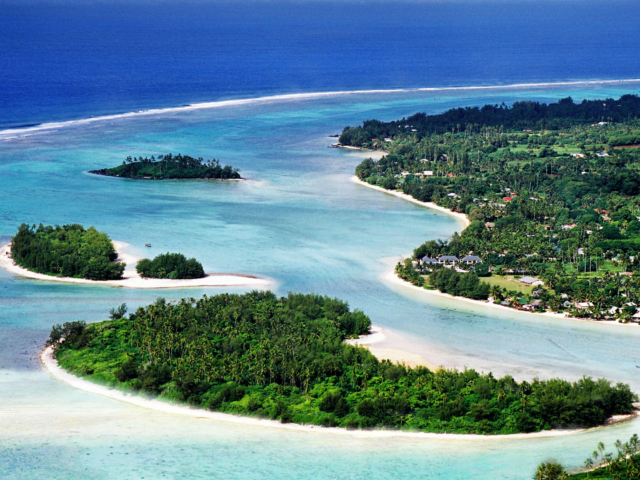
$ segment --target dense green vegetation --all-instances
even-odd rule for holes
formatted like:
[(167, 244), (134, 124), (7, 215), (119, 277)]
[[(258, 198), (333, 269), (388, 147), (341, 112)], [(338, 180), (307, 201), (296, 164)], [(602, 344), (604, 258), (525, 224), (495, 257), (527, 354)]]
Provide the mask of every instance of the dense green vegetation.
[(238, 169), (228, 166), (221, 166), (218, 160), (214, 159), (206, 161), (202, 158), (195, 158), (179, 154), (174, 156), (170, 153), (156, 157), (146, 158), (141, 157), (137, 158), (127, 157), (120, 166), (104, 169), (90, 171), (95, 174), (128, 178), (145, 179), (219, 179), (224, 180), (241, 178)]
[(12, 257), (17, 264), (26, 269), (43, 274), (67, 277), (85, 278), (92, 280), (103, 280), (120, 279), (125, 267), (124, 263), (115, 262), (117, 254), (109, 237), (104, 233), (99, 232), (93, 227), (86, 229), (81, 225), (75, 224), (60, 226), (44, 226), (40, 224), (37, 228), (23, 223), (19, 228), (17, 234), (12, 238), (11, 247)]
[(188, 259), (182, 254), (176, 253), (167, 253), (156, 256), (153, 260), (145, 259), (140, 260), (136, 265), (136, 269), (139, 275), (144, 278), (192, 279), (205, 277), (205, 273), (201, 263), (194, 258)]
[[(544, 286), (527, 295), (494, 284), (487, 294), (499, 302), (519, 308), (567, 312), (577, 317), (614, 318), (623, 321), (638, 320), (636, 307), (640, 304), (640, 148), (636, 148), (640, 137), (640, 97), (626, 94), (618, 100), (585, 101), (576, 104), (570, 98), (548, 105), (531, 102), (517, 102), (511, 108), (504, 105), (456, 109), (437, 115), (418, 114), (395, 122), (366, 121), (362, 127), (345, 127), (340, 143), (386, 151), (386, 155), (377, 162), (367, 158), (356, 169), (356, 175), (367, 183), (402, 191), (421, 201), (430, 201), (454, 211), (467, 214), (472, 223), (467, 229), (445, 241), (431, 240), (416, 248), (409, 264), (398, 264), (399, 275), (417, 285), (429, 285), (428, 275), (445, 267), (431, 260), (446, 254), (460, 258), (470, 254), (480, 257), (483, 263), (473, 265), (457, 263), (460, 282), (467, 276), (535, 277), (543, 281)], [(476, 288), (463, 288), (459, 294), (477, 298), (464, 292), (474, 292)]]
[(348, 305), (340, 300), (313, 295), (291, 294), (280, 299), (270, 292), (252, 292), (244, 295), (230, 294), (184, 300), (172, 305), (162, 299), (125, 317), (126, 307), (122, 305), (110, 312), (110, 321), (86, 325), (83, 321), (53, 327), (49, 344), (56, 345), (55, 356), (63, 368), (94, 381), (136, 394), (157, 395), (160, 399), (185, 402), (206, 409), (277, 419), (286, 422), (355, 428), (390, 427), (436, 432), (487, 433), (505, 434), (561, 427), (600, 425), (611, 414), (630, 412), (634, 396), (627, 385), (585, 378), (573, 384), (559, 379), (518, 383), (509, 376), (499, 379), (470, 370), (433, 372), (423, 367), (413, 368), (378, 360), (366, 349), (344, 343), (344, 339), (368, 333), (370, 319), (361, 311), (350, 311)]
[[(430, 115), (419, 113), (397, 121), (383, 122), (376, 120), (366, 120), (362, 127), (346, 128), (339, 140), (342, 145), (358, 146), (388, 137), (395, 137), (399, 135), (414, 134), (421, 138), (426, 136), (450, 133), (454, 134), (464, 132), (469, 125), (477, 127), (497, 127), (507, 130), (563, 130), (579, 125), (588, 125), (604, 121), (618, 123), (636, 119), (640, 110), (640, 98), (636, 95), (624, 95), (620, 99), (592, 100), (585, 100), (577, 104), (569, 97), (556, 103), (547, 104), (530, 101), (519, 101), (510, 106), (504, 105), (486, 105), (482, 107), (464, 107), (451, 109), (440, 114)], [(631, 139), (625, 144), (640, 143)], [(627, 132), (626, 136), (638, 138), (637, 134), (632, 135)]]
[(589, 479), (600, 480), (640, 480), (640, 441), (638, 435), (634, 434), (628, 442), (623, 443), (619, 440), (615, 441), (616, 454), (606, 453), (604, 443), (599, 443), (597, 447), (584, 463), (586, 471), (568, 476), (562, 465), (554, 461), (544, 462), (539, 466), (534, 477), (535, 480), (558, 480), (562, 479), (577, 480), (585, 480)]

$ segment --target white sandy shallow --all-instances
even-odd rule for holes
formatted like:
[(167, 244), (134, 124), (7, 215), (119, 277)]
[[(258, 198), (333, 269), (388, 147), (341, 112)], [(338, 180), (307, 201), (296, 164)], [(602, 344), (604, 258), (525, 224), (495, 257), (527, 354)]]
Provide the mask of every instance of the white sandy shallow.
[(372, 325), (370, 335), (361, 335), (359, 338), (346, 340), (345, 343), (353, 345), (358, 345), (368, 349), (374, 356), (380, 360), (389, 360), (393, 363), (403, 363), (407, 366), (411, 367), (424, 366), (435, 372), (439, 367), (430, 362), (421, 355), (409, 352), (401, 349), (386, 347), (384, 342), (386, 336), (382, 327)]
[(252, 276), (226, 273), (207, 273), (204, 278), (179, 280), (165, 279), (146, 279), (139, 276), (134, 267), (139, 258), (133, 255), (126, 253), (126, 249), (129, 245), (123, 242), (113, 241), (114, 246), (118, 254), (118, 260), (126, 263), (127, 267), (123, 274), (123, 279), (119, 280), (95, 281), (81, 278), (59, 277), (42, 274), (30, 271), (21, 267), (14, 262), (11, 256), (11, 245), (7, 244), (0, 249), (0, 266), (10, 272), (24, 277), (39, 280), (68, 283), (100, 285), (106, 285), (116, 287), (143, 289), (181, 288), (192, 287), (221, 287), (252, 286), (258, 288), (264, 288), (271, 283), (269, 280)]
[[(277, 421), (235, 415), (204, 410), (123, 393), (119, 390), (107, 388), (71, 374), (60, 367), (54, 357), (52, 347), (47, 347), (41, 353), (41, 361), (43, 366), (53, 377), (79, 389), (138, 406), (168, 413), (186, 415), (194, 417), (242, 424), (308, 432), (323, 432), (333, 434), (348, 435), (364, 437), (405, 437), (431, 439), (460, 439), (490, 441), (518, 438), (522, 439), (533, 438), (563, 436), (588, 431), (584, 429), (566, 430), (552, 430), (527, 434), (495, 435), (459, 434), (412, 432), (393, 430), (351, 430), (307, 425), (289, 424), (283, 424)], [(609, 424), (628, 420), (636, 416), (632, 414), (612, 418)]]
[(398, 197), (410, 202), (418, 204), (433, 210), (436, 210), (456, 218), (462, 222), (465, 229), (470, 223), (470, 221), (466, 215), (462, 213), (458, 213), (437, 205), (432, 202), (422, 202), (404, 193), (394, 190), (388, 190), (378, 186), (371, 185), (361, 180), (356, 176), (352, 176), (351, 179), (354, 183), (391, 195)]

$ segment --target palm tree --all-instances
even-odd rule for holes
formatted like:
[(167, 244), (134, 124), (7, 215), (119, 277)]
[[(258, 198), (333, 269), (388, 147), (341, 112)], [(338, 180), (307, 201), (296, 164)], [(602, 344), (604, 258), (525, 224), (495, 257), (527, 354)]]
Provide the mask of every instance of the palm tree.
[(558, 480), (566, 478), (567, 474), (563, 467), (560, 463), (553, 461), (548, 461), (540, 464), (536, 472), (535, 476), (535, 480)]
[(590, 456), (585, 460), (584, 465), (587, 470), (587, 478), (589, 478), (589, 474), (590, 470), (593, 468), (593, 461)]

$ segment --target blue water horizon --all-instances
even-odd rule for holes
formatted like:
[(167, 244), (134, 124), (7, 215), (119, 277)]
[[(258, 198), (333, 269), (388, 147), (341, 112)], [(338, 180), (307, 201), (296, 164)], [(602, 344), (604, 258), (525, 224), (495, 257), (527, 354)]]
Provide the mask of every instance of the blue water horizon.
[[(495, 2), (436, 3), (214, 3), (148, 4), (0, 3), (0, 246), (8, 242), (20, 223), (89, 224), (130, 245), (130, 252), (142, 256), (177, 250), (201, 260), (207, 271), (259, 274), (273, 279), (276, 294), (298, 291), (336, 296), (365, 311), (401, 347), (443, 366), (514, 375), (517, 379), (590, 376), (625, 382), (638, 392), (639, 328), (546, 318), (432, 298), (384, 280), (396, 261), (426, 239), (446, 238), (462, 226), (452, 217), (352, 183), (353, 168), (368, 154), (328, 148), (342, 128), (370, 118), (395, 119), (420, 111), (431, 113), (458, 106), (509, 103), (519, 100), (552, 102), (569, 95), (578, 101), (640, 92), (640, 82), (608, 82), (640, 78), (638, 2)], [(566, 437), (486, 440), (371, 438), (313, 432), (292, 432), (173, 415), (133, 406), (79, 390), (50, 377), (37, 358), (53, 324), (74, 320), (100, 321), (112, 307), (126, 301), (131, 311), (162, 296), (170, 300), (244, 289), (147, 291), (29, 280), (0, 269), (0, 473), (8, 479), (214, 478), (379, 479), (529, 479), (540, 461), (556, 458), (575, 470), (600, 440), (610, 446), (640, 430), (639, 419)], [(120, 164), (125, 157), (171, 152), (218, 159), (239, 168), (249, 182), (141, 182), (90, 175), (86, 171)], [(489, 90), (449, 87), (495, 86)], [(421, 87), (440, 87), (437, 91), (415, 91)], [(184, 105), (231, 101), (189, 108)], [(304, 94), (283, 99), (266, 96)]]
[(636, 19), (640, 17), (640, 3), (627, 0), (574, 2), (570, 1), (490, 2), (462, 1), (448, 2), (226, 2), (98, 3), (52, 2), (2, 3), (0, 20), (0, 128), (6, 128), (197, 103), (271, 95), (330, 91), (433, 87), (459, 87), (585, 80), (620, 80), (640, 77), (640, 57), (635, 53), (640, 45)]

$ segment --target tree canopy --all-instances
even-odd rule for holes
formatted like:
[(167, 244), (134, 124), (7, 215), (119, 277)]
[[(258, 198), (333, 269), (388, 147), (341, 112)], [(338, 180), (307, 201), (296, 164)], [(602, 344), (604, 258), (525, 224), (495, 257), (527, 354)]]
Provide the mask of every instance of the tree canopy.
[(222, 167), (217, 159), (212, 159), (207, 161), (202, 158), (195, 158), (185, 155), (173, 155), (169, 153), (164, 155), (137, 158), (127, 157), (120, 166), (90, 171), (92, 173), (101, 175), (140, 179), (216, 179), (225, 180), (241, 178), (238, 169), (227, 165)]
[[(346, 128), (343, 134), (345, 143), (386, 152), (380, 160), (365, 159), (356, 168), (355, 173), (363, 181), (388, 189), (397, 189), (421, 201), (430, 202), (468, 216), (472, 224), (461, 233), (444, 240), (429, 240), (415, 249), (411, 263), (398, 265), (397, 272), (403, 278), (415, 284), (447, 289), (472, 298), (487, 298), (470, 288), (454, 288), (454, 280), (438, 281), (451, 274), (435, 272), (444, 266), (430, 260), (444, 255), (462, 257), (472, 255), (480, 258), (483, 266), (456, 264), (459, 270), (453, 279), (474, 283), (473, 276), (501, 278), (482, 280), (491, 285), (489, 294), (497, 301), (518, 308), (566, 312), (574, 316), (627, 321), (635, 320), (640, 299), (640, 122), (640, 97), (626, 95), (617, 100), (607, 99), (575, 103), (569, 98), (548, 105), (533, 102), (455, 109), (436, 115), (419, 114), (393, 122), (365, 121), (362, 127)], [(541, 279), (545, 285), (534, 295), (520, 292), (513, 283), (497, 281), (517, 276), (529, 276)]]
[(50, 275), (83, 278), (94, 280), (106, 280), (121, 279), (125, 263), (116, 262), (117, 256), (114, 246), (107, 234), (99, 232), (93, 227), (86, 229), (81, 225), (75, 224), (60, 226), (45, 226), (41, 224), (37, 227), (23, 224), (19, 228), (17, 234), (12, 238), (11, 253), (15, 262), (22, 267), (35, 272)]
[(535, 431), (556, 427), (600, 425), (609, 415), (629, 412), (634, 396), (627, 385), (585, 378), (573, 383), (558, 379), (518, 383), (509, 376), (499, 379), (470, 370), (440, 370), (433, 372), (424, 367), (412, 368), (377, 359), (366, 349), (344, 343), (346, 338), (369, 333), (370, 319), (360, 310), (351, 311), (346, 302), (327, 297), (291, 293), (279, 298), (270, 292), (253, 292), (242, 295), (224, 294), (169, 303), (162, 299), (124, 318), (125, 305), (111, 311), (112, 320), (88, 325), (78, 322), (55, 326), (50, 341), (60, 365), (71, 372), (134, 394), (157, 396), (161, 399), (186, 402), (201, 408), (277, 419), (287, 422), (356, 428), (388, 427), (437, 432), (509, 433)]
[(137, 263), (136, 268), (139, 275), (144, 278), (192, 279), (205, 277), (205, 273), (201, 263), (194, 258), (188, 259), (182, 254), (178, 253), (168, 253), (156, 256), (153, 260), (146, 259), (142, 259)]

